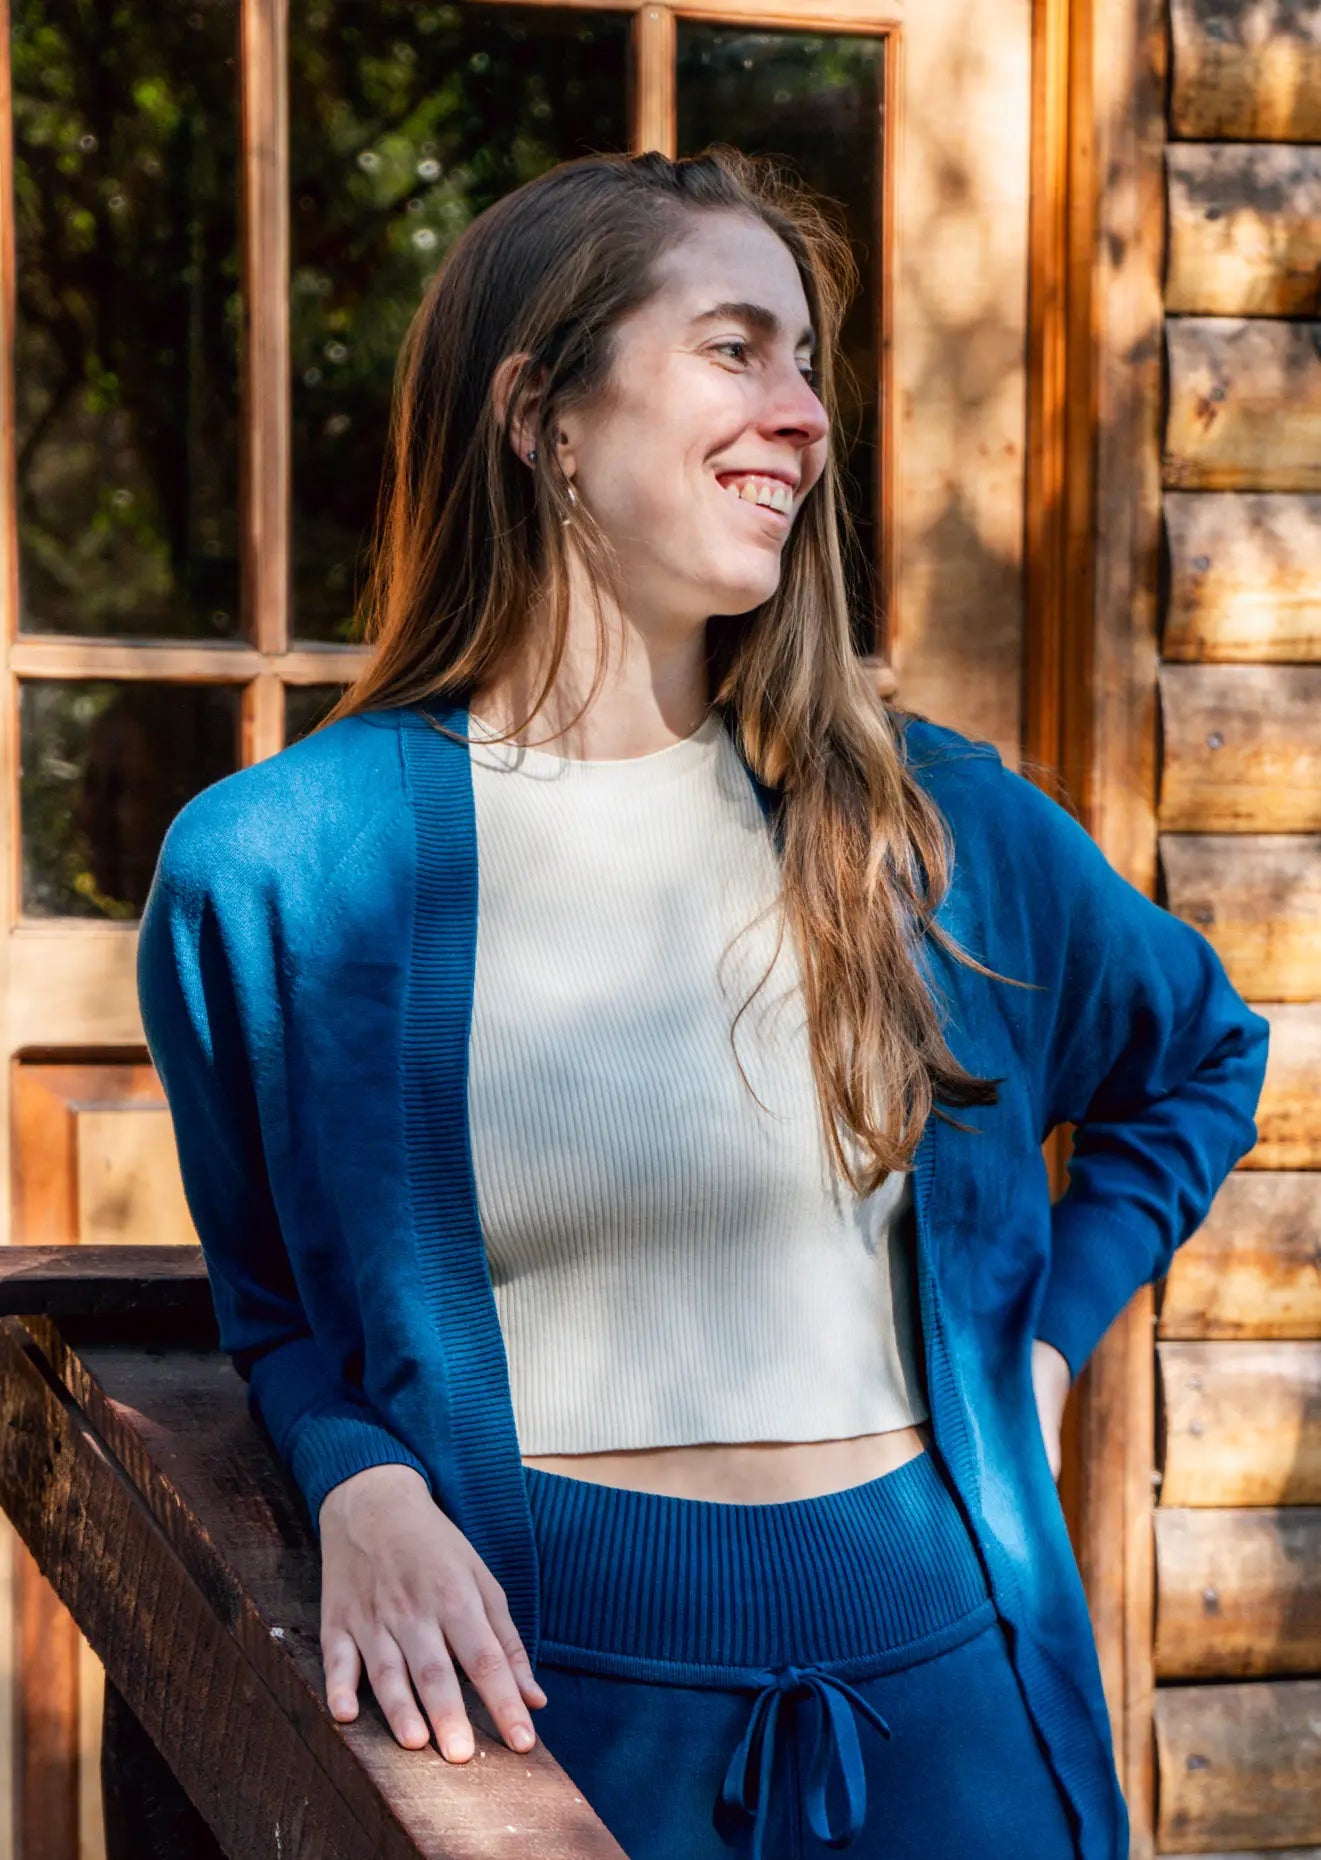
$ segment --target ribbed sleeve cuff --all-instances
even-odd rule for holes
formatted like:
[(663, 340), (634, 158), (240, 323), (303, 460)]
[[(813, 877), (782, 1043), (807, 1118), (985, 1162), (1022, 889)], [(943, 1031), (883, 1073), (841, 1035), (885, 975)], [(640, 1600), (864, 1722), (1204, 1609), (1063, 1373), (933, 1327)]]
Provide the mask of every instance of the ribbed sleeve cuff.
[(431, 1484), (422, 1462), (387, 1429), (372, 1420), (343, 1412), (312, 1415), (298, 1431), (289, 1468), (307, 1503), (314, 1532), (320, 1539), (319, 1514), (321, 1504), (331, 1488), (357, 1473), (378, 1464), (399, 1464), (411, 1467), (421, 1475), (431, 1492)]
[(1160, 1240), (1140, 1211), (1132, 1207), (1090, 1202), (1069, 1191), (1052, 1208), (1052, 1260), (1034, 1334), (1055, 1347), (1065, 1357), (1074, 1381), (1104, 1333), (1142, 1285), (1149, 1282), (1160, 1256)]

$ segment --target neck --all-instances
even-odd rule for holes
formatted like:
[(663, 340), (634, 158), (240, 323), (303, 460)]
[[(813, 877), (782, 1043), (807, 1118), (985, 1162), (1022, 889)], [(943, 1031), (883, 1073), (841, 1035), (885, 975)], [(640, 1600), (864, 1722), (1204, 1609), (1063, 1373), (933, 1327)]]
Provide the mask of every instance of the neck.
[[(575, 601), (571, 607), (566, 649), (544, 706), (530, 723), (514, 732), (516, 742), (552, 750), (557, 755), (586, 759), (623, 759), (659, 751), (694, 733), (709, 710), (704, 629), (645, 630), (606, 603), (606, 649), (603, 681), (588, 710), (573, 723), (590, 691), (597, 650), (596, 616)], [(471, 710), (502, 736), (527, 717), (546, 672), (545, 652), (529, 653), (472, 693)], [(545, 642), (548, 627), (534, 626), (534, 637)]]

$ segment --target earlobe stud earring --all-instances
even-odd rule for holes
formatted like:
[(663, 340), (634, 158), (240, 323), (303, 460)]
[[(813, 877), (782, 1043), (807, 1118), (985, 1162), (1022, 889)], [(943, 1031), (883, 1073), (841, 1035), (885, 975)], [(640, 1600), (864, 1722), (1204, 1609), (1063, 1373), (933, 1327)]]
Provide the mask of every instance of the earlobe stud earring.
[(529, 462), (534, 462), (537, 455), (536, 448), (529, 449), (528, 458)]

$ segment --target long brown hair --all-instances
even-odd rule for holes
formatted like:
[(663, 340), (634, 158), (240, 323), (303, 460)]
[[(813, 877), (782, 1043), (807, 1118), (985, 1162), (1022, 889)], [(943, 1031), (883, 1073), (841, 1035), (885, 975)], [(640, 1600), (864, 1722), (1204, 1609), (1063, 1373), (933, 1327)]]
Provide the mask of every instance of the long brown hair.
[[(526, 641), (534, 612), (552, 616), (546, 679), (520, 731), (548, 697), (565, 648), (569, 607), (568, 523), (596, 594), (598, 640), (604, 634), (600, 590), (619, 592), (608, 542), (558, 470), (553, 438), (563, 409), (588, 403), (610, 382), (613, 326), (657, 289), (656, 265), (701, 211), (739, 212), (762, 220), (796, 260), (817, 335), (817, 389), (835, 431), (839, 329), (858, 277), (846, 236), (823, 203), (774, 162), (717, 145), (690, 159), (602, 154), (565, 162), (506, 195), (469, 223), (431, 280), (401, 346), (363, 620), (373, 656), (319, 727), (363, 710), (468, 700)], [(905, 763), (900, 728), (852, 647), (843, 545), (850, 524), (833, 448), (785, 544), (778, 591), (753, 611), (707, 622), (708, 690), (754, 775), (776, 792), (785, 928), (794, 936), (801, 967), (810, 1047), (827, 1144), (855, 1193), (870, 1193), (892, 1170), (908, 1168), (937, 1098), (956, 1106), (995, 1104), (997, 1082), (970, 1074), (951, 1053), (917, 953), (926, 935), (981, 974), (996, 975), (960, 948), (933, 916), (948, 888), (953, 853), (944, 817)], [(536, 470), (516, 459), (508, 431), (536, 382)], [(527, 354), (500, 418), (490, 388), (502, 358)], [(600, 655), (586, 709), (604, 676)]]

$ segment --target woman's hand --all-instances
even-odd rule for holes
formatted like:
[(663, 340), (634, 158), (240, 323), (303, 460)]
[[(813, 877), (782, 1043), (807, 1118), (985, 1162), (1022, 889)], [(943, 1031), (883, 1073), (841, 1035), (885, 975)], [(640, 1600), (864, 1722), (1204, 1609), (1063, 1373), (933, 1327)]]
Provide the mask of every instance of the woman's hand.
[(453, 1662), (456, 1657), (510, 1748), (525, 1751), (536, 1741), (527, 1709), (547, 1703), (508, 1610), (503, 1590), (466, 1538), (432, 1500), (425, 1480), (411, 1466), (386, 1464), (366, 1468), (332, 1488), (319, 1509), (322, 1556), (321, 1645), (329, 1710), (341, 1722), (356, 1718), (361, 1663), (396, 1739), (407, 1748), (425, 1746), (431, 1735), (416, 1706), (414, 1686), (445, 1758), (456, 1763), (470, 1760), (475, 1748)]
[(1061, 1467), (1061, 1432), (1064, 1409), (1071, 1386), (1071, 1374), (1067, 1360), (1058, 1349), (1043, 1339), (1033, 1339), (1031, 1365), (1033, 1384), (1041, 1430), (1053, 1479), (1058, 1483)]

